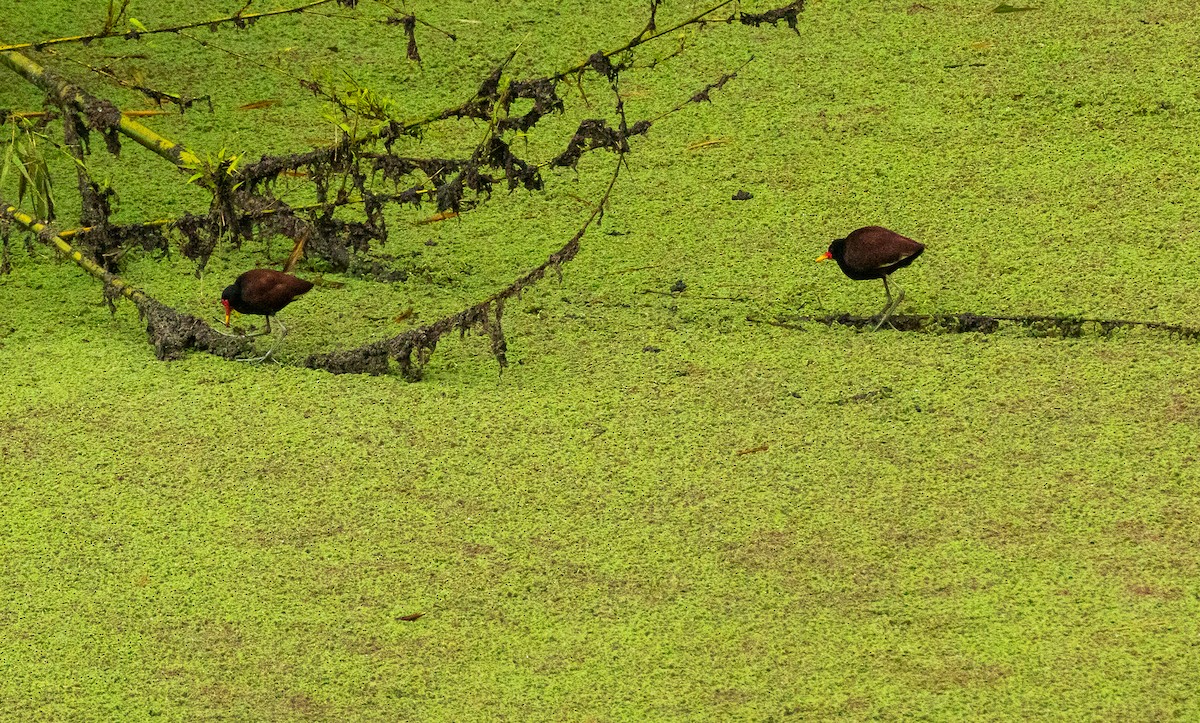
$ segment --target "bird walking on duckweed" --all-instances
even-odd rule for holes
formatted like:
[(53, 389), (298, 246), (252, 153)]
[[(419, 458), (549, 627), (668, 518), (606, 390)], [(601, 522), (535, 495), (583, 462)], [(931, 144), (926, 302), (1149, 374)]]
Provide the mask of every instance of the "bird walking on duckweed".
[(897, 284), (898, 296), (893, 300), (887, 277), (895, 271), (909, 265), (921, 255), (925, 248), (923, 244), (881, 226), (868, 226), (853, 231), (844, 238), (835, 240), (829, 246), (827, 251), (815, 260), (819, 262), (834, 259), (844, 274), (853, 280), (883, 279), (887, 302), (879, 314), (879, 319), (872, 330), (878, 330), (888, 319), (904, 297), (904, 290)]
[[(221, 302), (225, 310), (224, 324), (229, 328), (232, 310), (244, 314), (264, 316), (266, 329), (246, 336), (271, 335), (271, 318), (297, 297), (306, 293), (313, 287), (312, 283), (289, 274), (269, 269), (253, 269), (238, 276), (234, 283), (225, 288), (222, 293)], [(277, 319), (277, 323), (281, 329), (280, 342), (287, 333), (287, 327)], [(272, 347), (263, 357), (249, 361), (261, 361), (271, 356), (276, 346)]]

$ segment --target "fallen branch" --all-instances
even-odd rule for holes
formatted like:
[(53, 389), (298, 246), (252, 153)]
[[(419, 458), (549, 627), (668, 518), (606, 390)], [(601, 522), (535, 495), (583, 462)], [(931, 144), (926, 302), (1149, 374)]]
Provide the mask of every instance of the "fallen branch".
[[(174, 103), (182, 113), (199, 101), (207, 101), (210, 114), (214, 111), (211, 96), (190, 97), (159, 90), (127, 80), (119, 76), (112, 68), (107, 66), (99, 67), (66, 55), (57, 55), (52, 49), (46, 52), (85, 69), (121, 87), (138, 92), (161, 108), (164, 103)], [(123, 111), (123, 114), (143, 113), (161, 114), (165, 111), (144, 111)]]
[[(914, 314), (892, 315), (886, 324), (896, 331), (935, 333), (978, 333), (989, 334), (998, 331), (1003, 321), (1029, 328), (1038, 336), (1077, 338), (1082, 336), (1086, 327), (1094, 327), (1100, 336), (1110, 337), (1115, 330), (1122, 328), (1145, 328), (1192, 340), (1200, 339), (1200, 328), (1160, 322), (1119, 319), (1100, 319), (1069, 316), (1029, 315), (993, 315), (961, 313), (924, 315)], [(844, 315), (778, 317), (774, 320), (746, 317), (747, 322), (766, 324), (797, 330), (804, 330), (803, 323), (817, 323), (829, 326), (838, 325), (862, 329), (874, 326), (879, 318)]]
[(155, 346), (156, 356), (161, 360), (177, 359), (188, 349), (202, 350), (227, 359), (234, 359), (247, 355), (252, 349), (247, 339), (225, 335), (214, 330), (199, 318), (178, 312), (108, 271), (76, 250), (52, 229), (0, 198), (0, 220), (10, 220), (31, 232), (39, 239), (104, 283), (105, 297), (112, 309), (115, 298), (126, 297), (138, 307), (140, 317), (146, 321), (149, 340)]

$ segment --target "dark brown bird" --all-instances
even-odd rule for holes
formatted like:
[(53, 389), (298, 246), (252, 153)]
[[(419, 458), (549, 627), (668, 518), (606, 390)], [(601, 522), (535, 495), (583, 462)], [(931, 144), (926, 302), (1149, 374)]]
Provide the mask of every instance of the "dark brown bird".
[(824, 254), (817, 258), (817, 262), (834, 259), (845, 275), (854, 280), (883, 279), (888, 302), (880, 313), (880, 319), (873, 329), (878, 330), (904, 298), (904, 293), (897, 283), (898, 297), (893, 301), (888, 282), (888, 275), (901, 268), (908, 266), (919, 257), (926, 247), (922, 244), (878, 225), (856, 229), (845, 238), (834, 240)]
[[(309, 291), (314, 285), (310, 282), (285, 273), (269, 269), (253, 269), (242, 274), (230, 285), (223, 290), (221, 300), (226, 312), (224, 325), (229, 326), (232, 310), (243, 314), (262, 315), (266, 321), (265, 334), (270, 334), (270, 319), (297, 297)], [(279, 322), (285, 336), (287, 332), (286, 326)]]

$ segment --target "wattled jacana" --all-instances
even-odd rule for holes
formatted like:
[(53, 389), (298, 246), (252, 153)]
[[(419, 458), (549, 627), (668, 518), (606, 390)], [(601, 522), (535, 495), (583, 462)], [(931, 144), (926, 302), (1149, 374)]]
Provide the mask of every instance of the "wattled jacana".
[[(285, 273), (269, 269), (253, 269), (242, 274), (222, 292), (221, 302), (225, 309), (225, 325), (229, 327), (232, 310), (244, 314), (263, 315), (266, 321), (265, 331), (255, 335), (271, 334), (270, 325), (271, 317), (275, 315), (297, 297), (309, 291), (314, 285), (310, 282)], [(279, 322), (284, 336), (287, 332), (286, 326)]]
[(884, 282), (887, 301), (873, 330), (878, 330), (904, 298), (904, 293), (897, 283), (898, 295), (893, 303), (888, 282), (889, 274), (912, 263), (924, 250), (924, 245), (883, 227), (871, 226), (855, 230), (843, 239), (834, 240), (824, 254), (817, 258), (817, 262), (834, 259), (845, 275), (854, 281), (881, 278)]

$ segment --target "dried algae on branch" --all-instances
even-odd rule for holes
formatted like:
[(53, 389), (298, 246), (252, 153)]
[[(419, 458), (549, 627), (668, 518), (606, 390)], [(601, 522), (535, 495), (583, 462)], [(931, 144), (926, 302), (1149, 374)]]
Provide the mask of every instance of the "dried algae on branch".
[(561, 275), (561, 266), (574, 258), (579, 251), (581, 239), (594, 221), (601, 219), (618, 177), (625, 156), (619, 155), (606, 191), (586, 221), (569, 241), (549, 256), (545, 262), (516, 280), (506, 288), (466, 309), (419, 328), (410, 330), (389, 339), (374, 342), (352, 349), (311, 356), (306, 360), (306, 366), (336, 373), (360, 373), (381, 374), (389, 370), (389, 358), (396, 360), (403, 375), (410, 380), (419, 380), (422, 370), (442, 335), (454, 330), (464, 334), (476, 328), (490, 337), (492, 352), (502, 369), (507, 365), (507, 343), (503, 333), (502, 320), (505, 302), (510, 298), (519, 297), (524, 290), (541, 279), (551, 270)]
[[(1200, 339), (1200, 328), (1167, 323), (1141, 320), (1088, 318), (1065, 315), (999, 315), (968, 313), (946, 314), (909, 314), (893, 315), (888, 318), (887, 326), (895, 331), (944, 334), (975, 333), (989, 334), (997, 332), (1005, 323), (1018, 325), (1027, 329), (1035, 336), (1066, 338), (1079, 338), (1089, 329), (1103, 337), (1110, 337), (1116, 330), (1139, 328), (1162, 332), (1174, 337), (1191, 340)], [(862, 330), (874, 327), (878, 321), (878, 316), (866, 317), (847, 314), (818, 316), (781, 316), (774, 319), (747, 317), (747, 322), (767, 324), (802, 331), (804, 323), (815, 323), (827, 326), (844, 326)]]

